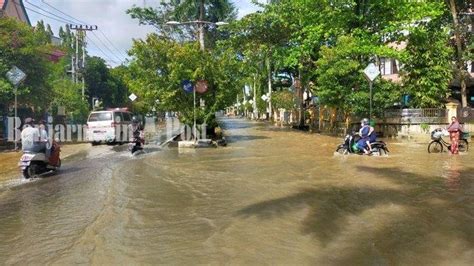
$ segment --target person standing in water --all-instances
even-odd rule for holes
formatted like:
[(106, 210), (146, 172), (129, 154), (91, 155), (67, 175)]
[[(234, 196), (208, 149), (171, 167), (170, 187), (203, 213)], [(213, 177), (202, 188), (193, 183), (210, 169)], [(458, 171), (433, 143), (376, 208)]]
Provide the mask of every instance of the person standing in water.
[(461, 131), (461, 127), (458, 120), (456, 116), (451, 117), (451, 123), (447, 128), (448, 133), (449, 131), (450, 141), (451, 141), (450, 150), (451, 154), (458, 154), (459, 152), (459, 140)]

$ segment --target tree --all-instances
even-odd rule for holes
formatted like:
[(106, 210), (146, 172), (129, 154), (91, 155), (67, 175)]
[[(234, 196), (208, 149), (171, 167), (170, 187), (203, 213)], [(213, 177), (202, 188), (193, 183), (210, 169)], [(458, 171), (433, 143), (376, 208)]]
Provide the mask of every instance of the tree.
[(441, 28), (441, 24), (439, 20), (433, 20), (427, 23), (422, 23), (411, 29), (408, 39), (408, 44), (406, 49), (407, 57), (403, 62), (404, 68), (402, 73), (406, 91), (413, 96), (412, 106), (417, 107), (438, 107), (443, 104), (446, 98), (450, 95), (449, 88), (449, 84), (453, 77), (451, 60), (453, 57), (453, 49), (448, 45), (449, 41), (449, 36), (446, 31)]
[(179, 111), (182, 122), (193, 125), (193, 94), (185, 92), (182, 87), (182, 81), (189, 80), (195, 84), (200, 80), (206, 80), (208, 84), (208, 92), (197, 95), (198, 104), (201, 99), (205, 101), (205, 106), (197, 109), (197, 123), (215, 123), (213, 115), (216, 111), (224, 108), (236, 97), (235, 88), (242, 88), (243, 84), (234, 75), (238, 70), (238, 64), (234, 54), (229, 54), (224, 50), (212, 54), (200, 51), (198, 43), (187, 43), (182, 45), (169, 39), (162, 38), (155, 34), (149, 34), (146, 40), (135, 41), (130, 53), (134, 58), (130, 64), (130, 68), (128, 80), (131, 91), (137, 95), (139, 100), (138, 104), (149, 109), (153, 107), (158, 98), (160, 102), (158, 109), (164, 111)]
[(110, 71), (106, 65), (104, 60), (101, 58), (93, 56), (88, 58), (85, 70), (85, 80), (88, 98), (88, 102), (91, 102), (93, 97), (99, 98), (103, 103), (104, 107), (120, 107), (124, 106), (126, 102), (127, 88), (123, 81), (122, 76), (123, 71), (119, 69), (112, 71)]
[(0, 18), (0, 98), (3, 103), (7, 103), (13, 101), (13, 87), (5, 77), (6, 72), (14, 65), (23, 70), (28, 76), (18, 89), (18, 99), (20, 103), (32, 105), (40, 108), (44, 110), (48, 108), (49, 104), (48, 99), (51, 99), (51, 89), (47, 81), (51, 65), (46, 58), (46, 54), (51, 51), (51, 47), (44, 43), (40, 33), (35, 32), (33, 29), (22, 23), (9, 18)]
[[(452, 19), (452, 27), (454, 34), (456, 50), (456, 77), (460, 80), (461, 90), (461, 99), (462, 107), (467, 107), (467, 94), (468, 96), (467, 84), (468, 72), (466, 68), (466, 63), (465, 59), (469, 56), (469, 49), (464, 49), (467, 45), (469, 48), (469, 39), (467, 30), (463, 29), (463, 25), (459, 17), (459, 13), (468, 11), (472, 4), (468, 5), (468, 1), (454, 0), (446, 0), (446, 3), (449, 8)], [(471, 46), (472, 44), (472, 38), (471, 40)]]

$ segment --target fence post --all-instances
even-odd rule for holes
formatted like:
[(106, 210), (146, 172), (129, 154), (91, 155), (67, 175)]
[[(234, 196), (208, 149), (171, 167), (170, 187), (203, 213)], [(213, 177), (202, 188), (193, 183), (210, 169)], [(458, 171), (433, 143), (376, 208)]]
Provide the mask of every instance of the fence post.
[(459, 105), (459, 103), (455, 102), (450, 102), (446, 104), (447, 114), (446, 121), (449, 125), (450, 121), (450, 118), (454, 116), (457, 116), (457, 109)]

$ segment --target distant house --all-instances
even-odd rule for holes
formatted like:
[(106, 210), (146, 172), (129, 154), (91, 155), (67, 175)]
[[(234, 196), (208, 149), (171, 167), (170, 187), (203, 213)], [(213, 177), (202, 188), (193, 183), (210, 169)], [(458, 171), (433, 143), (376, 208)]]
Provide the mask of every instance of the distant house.
[[(398, 60), (390, 58), (380, 58), (378, 64), (377, 64), (379, 68), (382, 78), (396, 83), (401, 83), (401, 78), (399, 72), (403, 69), (403, 65)], [(470, 61), (466, 61), (466, 68), (470, 76), (467, 80), (467, 88), (469, 89), (468, 100), (468, 104), (474, 105), (474, 62)], [(454, 98), (460, 98), (460, 82), (458, 77), (454, 77), (449, 86), (455, 95)], [(406, 49), (406, 42), (402, 42), (398, 43), (393, 42), (388, 44), (387, 46), (399, 51)]]
[[(378, 65), (379, 69), (381, 73), (381, 77), (386, 80), (389, 80), (396, 83), (401, 82), (401, 78), (400, 77), (399, 72), (402, 67), (399, 61), (395, 59), (389, 58), (380, 58), (380, 61)], [(398, 43), (393, 42), (388, 44), (388, 47), (392, 48), (396, 50), (400, 51), (406, 48), (406, 42), (402, 42)]]
[(29, 19), (24, 5), (22, 0), (0, 0), (0, 17), (9, 17), (17, 19), (20, 21), (24, 22), (31, 26), (30, 20)]

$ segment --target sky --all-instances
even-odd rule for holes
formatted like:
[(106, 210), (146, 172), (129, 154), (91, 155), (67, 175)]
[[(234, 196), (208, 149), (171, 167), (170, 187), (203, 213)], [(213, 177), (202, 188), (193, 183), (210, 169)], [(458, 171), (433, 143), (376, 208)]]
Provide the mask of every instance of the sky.
[[(145, 5), (150, 6), (156, 5), (160, 0), (23, 0), (27, 12), (31, 23), (34, 27), (39, 20), (43, 20), (46, 24), (50, 24), (54, 33), (57, 37), (59, 27), (69, 23), (81, 24), (98, 25), (98, 31), (88, 32), (88, 46), (87, 48), (89, 55), (103, 57), (111, 67), (119, 65), (124, 62), (127, 57), (127, 50), (131, 48), (132, 43), (132, 39), (140, 39), (145, 38), (147, 34), (154, 31), (154, 28), (150, 26), (139, 26), (138, 21), (131, 18), (125, 11), (134, 5), (141, 6)], [(232, 0), (239, 11), (238, 16), (240, 18), (250, 13), (258, 11), (258, 7), (252, 4), (250, 0)]]

